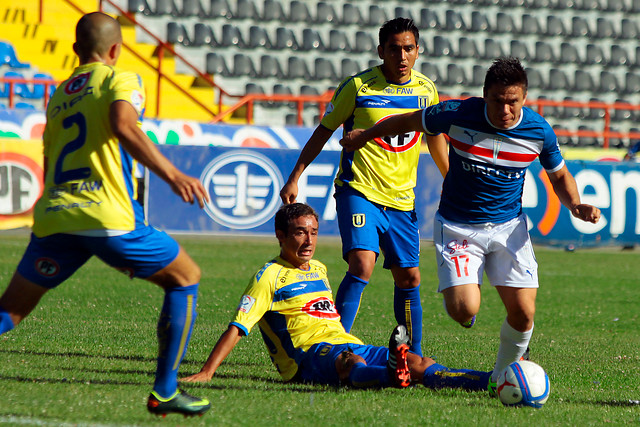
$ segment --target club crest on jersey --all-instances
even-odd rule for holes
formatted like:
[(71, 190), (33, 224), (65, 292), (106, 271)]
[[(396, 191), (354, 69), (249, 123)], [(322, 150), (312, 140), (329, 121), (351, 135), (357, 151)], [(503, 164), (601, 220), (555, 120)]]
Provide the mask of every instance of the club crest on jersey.
[(352, 217), (352, 223), (354, 227), (359, 228), (363, 227), (366, 223), (366, 219), (365, 214), (353, 214)]
[(50, 278), (55, 276), (60, 273), (60, 268), (57, 262), (50, 258), (38, 258), (35, 262), (35, 268), (38, 273), (43, 276)]
[(326, 319), (337, 319), (340, 317), (335, 308), (333, 301), (328, 298), (324, 297), (318, 297), (306, 303), (302, 310), (304, 312), (308, 314), (313, 317), (321, 318)]
[(255, 298), (249, 295), (244, 295), (241, 300), (239, 305), (237, 309), (237, 311), (244, 313), (248, 313), (251, 309), (256, 301)]
[(428, 107), (429, 103), (429, 97), (423, 96), (418, 96), (418, 106), (420, 109), (424, 109)]
[(84, 73), (76, 76), (68, 82), (65, 86), (64, 91), (67, 95), (71, 95), (80, 92), (85, 86), (89, 80), (91, 73)]

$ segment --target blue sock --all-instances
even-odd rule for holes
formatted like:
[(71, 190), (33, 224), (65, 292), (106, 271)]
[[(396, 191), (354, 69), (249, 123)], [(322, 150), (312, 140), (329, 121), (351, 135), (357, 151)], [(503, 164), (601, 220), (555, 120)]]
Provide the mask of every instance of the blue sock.
[(410, 289), (403, 289), (395, 286), (394, 293), (394, 312), (397, 323), (406, 326), (411, 338), (410, 350), (418, 355), (422, 356), (422, 351), (421, 349), (423, 313), (420, 298), (420, 285)]
[(354, 322), (360, 306), (361, 298), (363, 292), (368, 282), (347, 272), (339, 286), (335, 299), (336, 309), (341, 317), (341, 322), (347, 332), (350, 332)]
[(160, 397), (167, 398), (171, 397), (177, 390), (177, 375), (179, 366), (186, 352), (192, 329), (196, 316), (196, 307), (198, 284), (188, 286), (171, 288), (165, 291), (164, 301), (158, 324), (159, 353), (157, 361), (157, 366), (154, 390)]
[(487, 390), (488, 381), (492, 372), (486, 372), (463, 369), (452, 369), (436, 363), (426, 369), (423, 378), (423, 385), (430, 388), (463, 388), (467, 390)]
[(0, 335), (1, 335), (13, 329), (15, 325), (14, 324), (8, 312), (7, 312), (2, 308), (0, 306)]
[(368, 366), (362, 362), (354, 364), (349, 376), (350, 381), (352, 386), (360, 388), (384, 387), (388, 387), (390, 383), (388, 372), (386, 366)]

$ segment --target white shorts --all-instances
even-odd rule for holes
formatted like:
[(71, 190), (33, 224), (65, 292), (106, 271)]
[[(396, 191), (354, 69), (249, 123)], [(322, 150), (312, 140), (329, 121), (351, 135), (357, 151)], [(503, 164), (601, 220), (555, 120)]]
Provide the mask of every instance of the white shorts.
[(434, 219), (434, 241), (436, 248), (436, 257), (438, 265), (439, 292), (449, 287), (467, 284), (482, 284), (484, 270), (492, 286), (506, 286), (520, 288), (538, 288), (537, 263), (528, 231), (526, 217), (522, 214), (518, 217), (505, 223), (465, 224), (448, 221), (437, 212)]

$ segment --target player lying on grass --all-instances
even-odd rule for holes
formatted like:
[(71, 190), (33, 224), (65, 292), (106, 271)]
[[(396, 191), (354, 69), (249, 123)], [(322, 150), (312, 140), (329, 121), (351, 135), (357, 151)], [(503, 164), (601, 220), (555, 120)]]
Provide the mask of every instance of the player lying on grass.
[(284, 381), (298, 381), (332, 385), (347, 384), (356, 387), (407, 387), (413, 380), (431, 388), (456, 387), (472, 390), (486, 390), (490, 373), (470, 370), (454, 370), (435, 363), (433, 359), (419, 356), (409, 351), (409, 338), (405, 326), (397, 326), (391, 335), (389, 348), (363, 344), (358, 338), (346, 332), (335, 308), (325, 266), (313, 258), (318, 236), (318, 215), (310, 206), (299, 203), (282, 206), (275, 216), (275, 232), (281, 248), (280, 255), (263, 266), (251, 280), (242, 297), (233, 320), (217, 342), (201, 371), (183, 380), (190, 382), (203, 382), (211, 379), (219, 366), (243, 336), (247, 335), (257, 322), (272, 360)]

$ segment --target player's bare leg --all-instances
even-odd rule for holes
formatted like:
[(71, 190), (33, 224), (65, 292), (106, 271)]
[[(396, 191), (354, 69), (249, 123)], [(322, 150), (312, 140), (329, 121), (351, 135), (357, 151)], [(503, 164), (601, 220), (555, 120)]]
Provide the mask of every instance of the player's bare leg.
[(469, 324), (477, 314), (480, 308), (481, 298), (480, 286), (477, 284), (466, 284), (447, 288), (442, 291), (444, 299), (445, 309), (451, 318), (462, 325)]
[(43, 287), (35, 284), (25, 278), (20, 273), (15, 272), (7, 288), (0, 298), (0, 334), (12, 329), (20, 323), (37, 305), (41, 298), (49, 289)]

